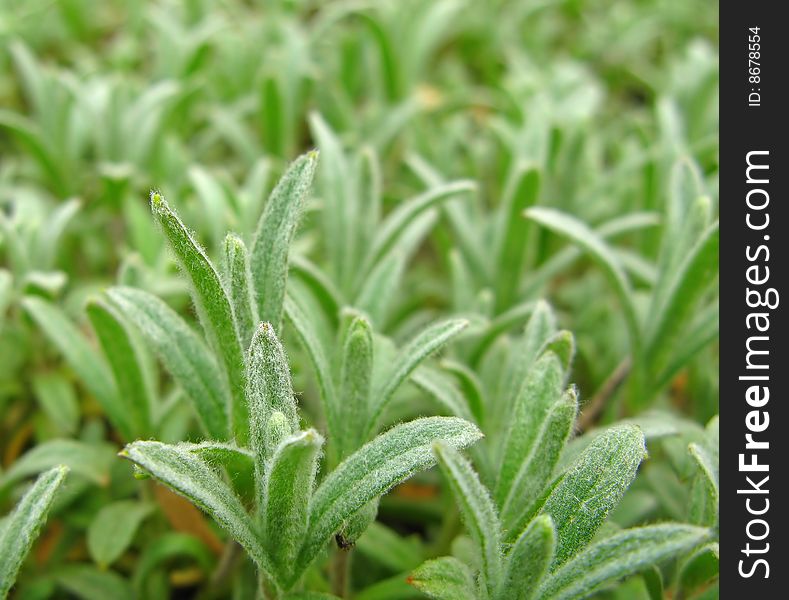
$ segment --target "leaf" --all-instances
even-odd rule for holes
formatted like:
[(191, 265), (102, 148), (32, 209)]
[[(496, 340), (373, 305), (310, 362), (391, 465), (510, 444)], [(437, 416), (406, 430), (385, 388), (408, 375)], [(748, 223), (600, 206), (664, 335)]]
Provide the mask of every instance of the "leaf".
[(475, 421), (479, 424), (483, 424), (485, 419), (485, 412), (486, 400), (483, 385), (476, 373), (464, 364), (459, 362), (448, 359), (443, 359), (440, 364), (441, 368), (452, 374), (457, 380), (460, 385), (468, 406), (474, 416)]
[(434, 398), (440, 407), (453, 416), (457, 416), (469, 420), (474, 420), (464, 397), (451, 378), (439, 371), (423, 365), (417, 368), (412, 375), (412, 380), (415, 385)]
[(552, 561), (556, 543), (556, 533), (551, 518), (546, 515), (541, 515), (533, 520), (530, 524), (518, 537), (506, 558), (506, 567), (503, 579), (495, 597), (501, 600), (530, 600), (535, 594)]
[(343, 303), (342, 295), (325, 273), (317, 266), (303, 257), (296, 255), (291, 258), (290, 271), (304, 282), (324, 309), (326, 316), (334, 326), (338, 323), (340, 308)]
[(63, 161), (59, 159), (47, 141), (40, 127), (32, 120), (12, 111), (0, 109), (0, 127), (8, 130), (15, 135), (34, 159), (50, 181), (57, 194), (62, 197), (70, 194), (71, 186), (68, 182), (73, 179), (66, 176), (63, 170)]
[(201, 323), (211, 346), (218, 355), (229, 385), (232, 402), (230, 406), (230, 419), (233, 433), (241, 444), (246, 442), (248, 430), (248, 414), (244, 395), (245, 383), (244, 359), (231, 304), (217, 272), (205, 252), (161, 195), (153, 191), (151, 195), (151, 205), (153, 213), (161, 227), (182, 269), (189, 279), (192, 287), (192, 296)]
[(238, 336), (243, 348), (248, 348), (252, 336), (257, 322), (257, 311), (250, 287), (251, 275), (247, 250), (241, 238), (232, 233), (227, 233), (224, 245), (227, 279), (226, 283), (229, 293), (238, 331)]
[(524, 466), (524, 462), (533, 450), (549, 413), (555, 404), (561, 401), (564, 372), (559, 359), (551, 352), (546, 352), (532, 366), (515, 399), (510, 414), (505, 436), (498, 477), (494, 495), (500, 507), (506, 505), (516, 478)]
[(363, 536), (358, 539), (355, 546), (355, 551), (361, 553), (368, 559), (382, 565), (392, 572), (408, 571), (418, 566), (423, 561), (421, 544), (414, 538), (417, 536), (404, 537), (392, 529), (378, 522), (373, 522), (368, 527)]
[(260, 493), (265, 478), (266, 464), (268, 459), (267, 426), (272, 413), (279, 412), (285, 416), (291, 432), (296, 432), (299, 428), (298, 414), (291, 384), (290, 370), (282, 346), (270, 323), (261, 323), (254, 333), (248, 354), (247, 365), (247, 398), (249, 403), (250, 425), (250, 443), (255, 459), (256, 482)]
[(148, 472), (207, 513), (245, 549), (261, 570), (269, 574), (273, 573), (251, 518), (246, 512), (238, 498), (223, 480), (205, 463), (188, 450), (175, 446), (153, 441), (138, 441), (127, 445), (119, 454)]
[(354, 306), (369, 315), (372, 321), (379, 328), (384, 328), (390, 305), (395, 295), (406, 265), (406, 254), (401, 252), (393, 252), (377, 263), (366, 277), (354, 302)]
[(250, 263), (254, 296), (259, 313), (260, 320), (270, 322), (276, 331), (280, 330), (288, 270), (288, 258), (290, 247), (303, 206), (311, 185), (318, 159), (318, 151), (312, 151), (301, 156), (291, 164), (272, 192), (261, 217), (251, 246)]
[(646, 455), (643, 432), (637, 427), (630, 424), (611, 428), (598, 437), (588, 446), (553, 489), (542, 508), (540, 513), (551, 515), (556, 527), (558, 541), (556, 554), (552, 568), (557, 568), (584, 547), (592, 538), (605, 519), (608, 513), (618, 502), (634, 478), (639, 465)]
[(81, 201), (75, 198), (71, 198), (57, 206), (50, 217), (45, 221), (38, 233), (35, 259), (34, 264), (43, 269), (51, 269), (54, 265), (62, 235), (81, 207)]
[(353, 184), (355, 177), (341, 143), (335, 132), (318, 112), (310, 112), (308, 119), (310, 131), (321, 152), (321, 163), (318, 175), (323, 206), (322, 215), (325, 245), (334, 278), (340, 288), (347, 292), (349, 278), (353, 275), (357, 275), (359, 251), (358, 245), (360, 208)]
[(528, 453), (523, 459), (517, 474), (513, 480), (501, 510), (501, 517), (504, 529), (511, 534), (517, 534), (518, 529), (534, 511), (535, 505), (551, 479), (553, 470), (559, 459), (573, 428), (578, 407), (576, 390), (572, 386), (547, 411)]
[(710, 542), (698, 548), (685, 560), (681, 566), (679, 576), (680, 589), (687, 593), (702, 585), (706, 584), (719, 575), (720, 551), (718, 542)]
[(362, 437), (367, 422), (373, 364), (373, 346), (372, 329), (369, 322), (362, 315), (357, 315), (352, 320), (345, 335), (341, 358), (339, 396), (342, 400), (339, 406), (339, 423), (344, 428), (337, 442), (339, 446), (338, 457), (343, 458), (359, 447), (363, 441)]
[(53, 571), (52, 576), (59, 585), (81, 600), (106, 600), (110, 598), (114, 600), (134, 600), (134, 594), (128, 582), (118, 574), (112, 571), (103, 571), (87, 564), (69, 564)]
[(207, 463), (225, 466), (236, 465), (244, 465), (252, 468), (253, 464), (253, 456), (252, 452), (244, 448), (229, 444), (210, 441), (205, 441), (198, 443), (181, 442), (178, 447), (193, 453)]
[(497, 229), (497, 274), (496, 313), (501, 312), (514, 304), (525, 263), (527, 242), (529, 241), (529, 231), (532, 226), (522, 216), (524, 211), (536, 203), (540, 185), (540, 171), (532, 165), (520, 165), (516, 170), (504, 197), (500, 211), (500, 222)]
[(101, 443), (92, 444), (76, 440), (64, 439), (54, 439), (37, 445), (28, 451), (14, 462), (0, 477), (0, 492), (19, 481), (31, 475), (35, 475), (58, 465), (65, 465), (76, 475), (84, 477), (96, 485), (105, 486), (109, 483), (109, 469), (114, 457), (113, 449), (109, 444)]
[(37, 373), (33, 375), (32, 384), (36, 398), (41, 408), (54, 425), (65, 434), (73, 434), (77, 429), (80, 417), (77, 396), (71, 383), (60, 373)]
[(364, 262), (359, 272), (359, 278), (365, 278), (381, 258), (397, 245), (399, 240), (410, 224), (425, 211), (439, 203), (446, 201), (459, 194), (476, 190), (476, 184), (471, 181), (462, 180), (446, 184), (439, 185), (416, 197), (403, 202), (388, 216), (376, 233), (372, 246), (366, 254)]
[(537, 306), (537, 302), (529, 301), (512, 308), (491, 320), (481, 335), (469, 357), (469, 363), (473, 366), (477, 367), (480, 363), (486, 351), (501, 334), (510, 330), (527, 322)]
[(213, 357), (197, 334), (162, 300), (142, 290), (115, 286), (108, 291), (107, 295), (140, 330), (146, 339), (154, 348), (165, 367), (190, 400), (203, 426), (210, 436), (216, 439), (228, 439), (229, 431), (226, 399), (229, 394), (223, 384), (221, 373)]
[(393, 486), (414, 474), (435, 464), (435, 459), (431, 450), (433, 442), (442, 441), (450, 447), (465, 447), (477, 441), (483, 434), (472, 424), (456, 417), (427, 417), (396, 426), (369, 442), (345, 460), (325, 478), (314, 494), (310, 507), (309, 530), (297, 562), (296, 574), (302, 572), (312, 562), (327, 540), (338, 531), (344, 522), (372, 500), (384, 494)]
[(22, 498), (0, 528), (0, 598), (5, 598), (14, 583), (20, 567), (44, 523), (57, 491), (65, 479), (69, 467), (61, 465), (42, 473)]
[(476, 588), (472, 574), (467, 566), (459, 560), (453, 557), (441, 557), (424, 563), (412, 572), (406, 581), (428, 596), (436, 600), (477, 600)]
[(377, 427), (385, 409), (397, 388), (405, 381), (418, 365), (456, 336), (468, 325), (468, 321), (461, 319), (450, 319), (432, 324), (423, 330), (401, 349), (393, 364), (381, 382), (375, 387), (372, 395), (373, 403), (372, 415), (368, 423), (367, 431), (372, 432)]
[(501, 541), (500, 537), (501, 525), (495, 507), (487, 489), (483, 486), (472, 466), (459, 452), (436, 443), (433, 448), (443, 475), (448, 482), (456, 503), (459, 507), (463, 520), (471, 538), (477, 547), (481, 558), (481, 580), (491, 597), (500, 584), (502, 571)]
[(313, 428), (296, 434), (282, 441), (272, 457), (267, 474), (261, 512), (264, 546), (281, 581), (290, 581), (295, 561), (307, 530), (308, 507), (314, 486), (323, 439)]
[(698, 469), (698, 474), (691, 490), (690, 520), (697, 524), (711, 527), (716, 525), (718, 520), (719, 495), (718, 468), (709, 452), (701, 444), (691, 443), (688, 448), (690, 454)]
[(719, 307), (717, 301), (700, 311), (695, 320), (686, 329), (683, 337), (672, 350), (672, 357), (668, 365), (655, 379), (654, 388), (662, 389), (672, 381), (677, 374), (696, 354), (709, 345), (719, 337)]
[(719, 227), (716, 221), (701, 237), (677, 268), (676, 272), (671, 281), (667, 283), (668, 289), (663, 295), (663, 301), (651, 307), (647, 330), (647, 356), (648, 364), (657, 364), (658, 368), (665, 362), (664, 357), (673, 350), (675, 340), (686, 328), (689, 317), (693, 315), (698, 301), (708, 288), (718, 269), (719, 235)]
[(124, 319), (113, 306), (101, 299), (95, 298), (88, 302), (86, 309), (87, 314), (112, 370), (118, 390), (119, 399), (123, 406), (132, 434), (126, 439), (132, 439), (149, 436), (152, 432), (151, 413), (153, 406), (153, 395), (151, 378), (146, 374), (142, 355), (142, 350), (130, 331)]
[(585, 251), (604, 273), (612, 286), (617, 296), (624, 315), (633, 351), (637, 353), (640, 343), (640, 326), (633, 302), (632, 290), (629, 282), (616, 256), (600, 235), (591, 229), (584, 223), (569, 215), (550, 208), (542, 207), (532, 207), (525, 212), (526, 216), (556, 233), (566, 237), (576, 245)]
[(208, 574), (215, 561), (213, 556), (209, 549), (196, 538), (188, 534), (173, 532), (167, 532), (151, 541), (145, 548), (136, 563), (132, 579), (133, 585), (139, 596), (153, 572), (162, 564), (175, 559), (189, 558), (196, 562), (203, 572)]
[(152, 505), (130, 500), (113, 502), (104, 506), (93, 519), (87, 531), (87, 545), (91, 558), (103, 569), (115, 562), (125, 551), (131, 543), (140, 525), (153, 509)]
[(284, 308), (286, 315), (309, 358), (312, 364), (318, 384), (324, 412), (330, 436), (342, 430), (338, 424), (338, 408), (331, 368), (323, 345), (312, 321), (308, 319), (299, 301), (289, 293), (286, 298)]
[(625, 530), (592, 545), (578, 554), (549, 576), (540, 588), (538, 597), (542, 599), (567, 600), (586, 597), (605, 584), (638, 572), (653, 565), (688, 551), (706, 539), (710, 533), (706, 529), (682, 524), (661, 524)]
[(36, 322), (50, 340), (62, 354), (71, 368), (78, 376), (88, 390), (96, 399), (115, 427), (128, 439), (132, 438), (133, 434), (125, 408), (119, 397), (111, 372), (104, 360), (88, 343), (86, 339), (59, 308), (40, 297), (27, 296), (21, 302), (23, 308)]

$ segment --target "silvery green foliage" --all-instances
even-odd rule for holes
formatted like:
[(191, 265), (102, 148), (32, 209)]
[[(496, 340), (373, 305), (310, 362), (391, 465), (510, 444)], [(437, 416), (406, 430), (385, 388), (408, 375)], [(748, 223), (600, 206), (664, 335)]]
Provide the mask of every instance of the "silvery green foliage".
[[(169, 445), (153, 441), (138, 441), (126, 446), (121, 454), (204, 510), (243, 547), (255, 562), (268, 586), (281, 592), (292, 589), (329, 540), (392, 487), (417, 472), (436, 464), (431, 446), (439, 441), (449, 448), (463, 448), (478, 440), (482, 434), (473, 424), (455, 417), (428, 417), (399, 425), (380, 435), (349, 456), (315, 487), (323, 437), (313, 429), (300, 430), (285, 354), (272, 326), (262, 322), (253, 336), (247, 356), (247, 399), (251, 413), (249, 450), (215, 443)], [(250, 454), (254, 464), (256, 493), (254, 510), (250, 513), (230, 486), (222, 479), (217, 466), (226, 457)]]
[(562, 600), (570, 600), (587, 596), (603, 585), (662, 562), (668, 558), (691, 550), (709, 537), (709, 529), (683, 524), (661, 524), (622, 531), (591, 545), (548, 576), (537, 593), (538, 598)]
[[(639, 465), (646, 456), (644, 432), (634, 424), (619, 424), (596, 435), (577, 455), (560, 463), (576, 419), (578, 399), (575, 387), (566, 385), (573, 345), (570, 333), (556, 331), (555, 320), (548, 304), (536, 303), (523, 335), (512, 343), (512, 353), (498, 358), (492, 372), (503, 401), (482, 415), (486, 428), (507, 433), (487, 448), (473, 448), (471, 455), (484, 472), (481, 478), (470, 461), (454, 450), (435, 445), (434, 452), (473, 544), (473, 557), (464, 563), (443, 559), (430, 561), (413, 572), (410, 582), (432, 598), (475, 598), (491, 600), (524, 600), (584, 597), (609, 581), (642, 572), (647, 565), (683, 555), (705, 541), (711, 532), (703, 527), (675, 523), (620, 532), (615, 542), (589, 543), (635, 478)], [(451, 409), (464, 400), (487, 394), (482, 381), (473, 384), (457, 366), (451, 371), (460, 385), (423, 368), (414, 381), (438, 399), (443, 407)], [(706, 450), (694, 444), (690, 450), (699, 465), (699, 487), (711, 491), (712, 461), (704, 458)], [(462, 414), (475, 414), (470, 401)], [(585, 585), (573, 584), (583, 575)], [(578, 567), (571, 577), (569, 569)]]
[(279, 330), (282, 313), (287, 275), (289, 249), (318, 161), (318, 151), (312, 151), (300, 157), (292, 163), (270, 196), (259, 222), (252, 245), (250, 260), (255, 302), (256, 302), (260, 320), (272, 323), (275, 329)]
[(481, 561), (481, 570), (480, 586), (488, 597), (498, 589), (501, 579), (502, 561), (501, 526), (496, 509), (487, 490), (480, 481), (471, 464), (455, 451), (436, 445), (434, 449), (440, 466), (459, 508), (467, 529), (478, 550)]
[(161, 362), (191, 402), (198, 418), (205, 431), (214, 439), (226, 440), (230, 437), (229, 418), (230, 393), (221, 376), (221, 368), (203, 341), (185, 321), (162, 300), (145, 291), (126, 287), (115, 287), (106, 292), (109, 298), (139, 330), (160, 358)]
[(238, 335), (244, 348), (248, 347), (255, 325), (257, 310), (250, 286), (251, 278), (248, 251), (242, 239), (233, 233), (228, 233), (225, 239), (224, 249), (225, 253), (225, 269), (226, 279), (225, 284), (228, 289), (238, 329)]
[(178, 262), (191, 284), (192, 296), (202, 326), (210, 346), (216, 355), (231, 395), (230, 418), (234, 433), (241, 442), (246, 441), (248, 415), (244, 397), (244, 359), (232, 304), (218, 272), (201, 246), (161, 195), (155, 191), (151, 195), (151, 205), (154, 216), (161, 227)]
[(69, 469), (61, 464), (42, 473), (22, 498), (8, 517), (0, 523), (0, 599), (4, 599), (13, 585), (20, 567), (39, 531), (45, 521), (57, 491), (64, 481)]
[(476, 596), (474, 577), (467, 565), (454, 557), (443, 557), (427, 561), (413, 571), (407, 581), (428, 596), (440, 600), (475, 600)]
[(570, 467), (551, 491), (540, 512), (551, 516), (557, 531), (557, 547), (554, 560), (554, 567), (565, 561), (588, 543), (605, 519), (608, 513), (618, 502), (635, 477), (638, 466), (646, 456), (644, 437), (640, 429), (632, 425), (624, 425), (608, 430), (593, 441)]

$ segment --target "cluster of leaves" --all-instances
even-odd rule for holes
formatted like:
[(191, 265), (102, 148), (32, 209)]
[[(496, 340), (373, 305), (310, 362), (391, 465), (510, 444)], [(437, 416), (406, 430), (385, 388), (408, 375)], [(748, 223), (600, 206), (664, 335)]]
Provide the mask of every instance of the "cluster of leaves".
[(142, 3), (25, 0), (5, 3), (0, 27), (0, 153), (0, 508), (0, 593), (26, 598), (165, 598), (189, 589), (200, 597), (489, 598), (601, 598), (714, 597), (717, 593), (717, 98), (716, 15), (702, 4), (649, 1), (614, 11), (595, 0), (547, 3), (440, 1), (219, 3), (160, 0)]

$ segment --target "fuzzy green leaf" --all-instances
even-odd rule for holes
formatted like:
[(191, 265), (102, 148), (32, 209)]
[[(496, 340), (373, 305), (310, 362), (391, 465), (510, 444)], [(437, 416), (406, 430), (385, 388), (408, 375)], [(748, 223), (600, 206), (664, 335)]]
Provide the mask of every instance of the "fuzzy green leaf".
[(640, 344), (640, 327), (633, 301), (633, 293), (629, 282), (623, 271), (618, 259), (611, 249), (599, 234), (574, 217), (551, 208), (541, 207), (532, 207), (525, 212), (526, 216), (554, 232), (567, 238), (586, 252), (595, 263), (601, 268), (611, 284), (617, 296), (624, 315), (631, 343), (636, 352)]
[(701, 525), (712, 526), (717, 524), (719, 501), (718, 466), (709, 452), (701, 444), (691, 443), (688, 450), (698, 469), (698, 474), (691, 490), (690, 521)]
[(236, 495), (211, 467), (189, 450), (181, 447), (154, 441), (138, 441), (127, 445), (120, 455), (127, 458), (175, 491), (182, 495), (207, 513), (245, 549), (261, 570), (269, 574), (273, 573), (251, 517), (247, 513)]
[(501, 517), (504, 529), (510, 534), (516, 534), (533, 512), (536, 503), (551, 478), (553, 470), (572, 431), (578, 407), (576, 390), (572, 387), (548, 408), (542, 422), (534, 423), (539, 429), (513, 480), (501, 510)]
[(392, 366), (387, 373), (374, 389), (372, 396), (373, 413), (368, 423), (367, 431), (372, 432), (379, 424), (385, 410), (394, 393), (416, 368), (431, 355), (445, 345), (468, 325), (468, 321), (461, 319), (450, 319), (430, 325), (423, 330), (401, 349)]
[(529, 239), (529, 229), (535, 227), (522, 217), (523, 212), (536, 203), (540, 185), (540, 171), (533, 166), (520, 166), (517, 170), (505, 194), (496, 239), (499, 243), (496, 254), (497, 258), (497, 291), (496, 295), (497, 313), (514, 304), (526, 257), (526, 250)]
[(339, 423), (344, 428), (337, 442), (339, 446), (339, 457), (343, 458), (359, 447), (367, 422), (373, 364), (373, 346), (372, 329), (369, 323), (362, 315), (355, 317), (348, 327), (343, 345), (340, 370), (339, 405)]
[(680, 587), (686, 595), (691, 592), (696, 588), (705, 584), (719, 575), (720, 552), (718, 542), (710, 542), (696, 549), (682, 564), (679, 571), (679, 578)]
[(370, 560), (383, 566), (392, 572), (408, 571), (418, 566), (422, 561), (422, 546), (418, 541), (416, 536), (404, 537), (392, 529), (378, 522), (374, 522), (369, 525), (365, 533), (356, 543), (355, 550)]
[(105, 568), (117, 560), (130, 545), (137, 530), (146, 517), (152, 512), (154, 506), (129, 500), (125, 500), (106, 505), (101, 509), (88, 527), (87, 536), (87, 545), (91, 557), (101, 568)]
[(709, 534), (708, 530), (684, 524), (661, 524), (646, 527), (624, 530), (590, 546), (578, 554), (549, 576), (540, 589), (538, 598), (549, 600), (572, 600), (586, 597), (604, 584), (627, 576), (688, 551), (705, 540)]
[(552, 568), (558, 567), (584, 547), (592, 538), (605, 519), (609, 511), (617, 504), (635, 476), (639, 465), (646, 455), (644, 436), (641, 430), (633, 425), (623, 425), (611, 428), (596, 438), (584, 451), (554, 488), (542, 508), (541, 513), (550, 515), (555, 523), (558, 540), (556, 554)]
[(693, 315), (698, 301), (709, 288), (718, 268), (719, 236), (719, 227), (716, 221), (700, 238), (677, 268), (675, 275), (666, 284), (669, 288), (661, 295), (662, 301), (651, 308), (647, 332), (648, 345), (647, 354), (651, 364), (657, 364), (658, 368), (664, 364), (665, 355), (670, 353), (675, 345), (676, 338), (686, 329), (689, 317)]
[(522, 336), (518, 338), (507, 362), (499, 388), (503, 401), (498, 403), (496, 415), (496, 426), (506, 431), (509, 426), (509, 414), (515, 404), (534, 363), (538, 359), (541, 350), (556, 333), (556, 318), (550, 305), (542, 299), (535, 303)]
[(537, 361), (529, 371), (511, 410), (504, 443), (499, 476), (495, 490), (495, 497), (499, 506), (506, 505), (516, 478), (535, 447), (540, 440), (539, 436), (553, 406), (561, 401), (564, 372), (561, 363), (553, 352), (546, 352)]
[(338, 409), (331, 367), (327, 357), (326, 351), (313, 323), (306, 315), (300, 301), (289, 293), (285, 300), (284, 310), (286, 315), (309, 358), (312, 364), (318, 384), (325, 417), (326, 419), (330, 436), (337, 435), (340, 430), (337, 419)]
[(441, 557), (424, 563), (412, 572), (406, 581), (431, 598), (437, 600), (477, 600), (477, 595), (473, 575), (467, 566), (459, 560), (453, 557)]
[(255, 298), (260, 320), (272, 323), (276, 331), (280, 329), (288, 270), (288, 259), (290, 247), (303, 206), (311, 185), (318, 159), (318, 151), (311, 151), (295, 160), (289, 167), (272, 192), (259, 221), (251, 248), (250, 263)]
[(89, 443), (77, 440), (65, 439), (54, 439), (39, 444), (32, 448), (16, 460), (0, 477), (0, 493), (17, 482), (25, 478), (42, 472), (58, 465), (65, 465), (76, 475), (84, 477), (96, 485), (105, 486), (109, 483), (109, 470), (114, 458), (113, 448), (107, 443)]
[(274, 411), (282, 413), (287, 419), (291, 432), (298, 431), (299, 425), (297, 409), (291, 383), (290, 371), (283, 348), (270, 323), (261, 323), (254, 333), (247, 358), (247, 396), (251, 421), (250, 426), (250, 442), (255, 458), (256, 479), (258, 486), (262, 488), (268, 459), (267, 428), (270, 417)]
[(500, 535), (501, 525), (495, 507), (488, 491), (480, 481), (470, 462), (454, 449), (435, 444), (434, 449), (439, 465), (459, 508), (467, 530), (478, 549), (481, 560), (482, 585), (488, 590), (488, 596), (492, 596), (500, 584), (502, 568), (501, 543)]
[(443, 410), (454, 416), (461, 417), (468, 420), (474, 420), (464, 397), (451, 378), (440, 371), (423, 365), (416, 369), (412, 376), (412, 380), (415, 385), (433, 397)]
[(205, 573), (209, 572), (215, 561), (215, 557), (211, 552), (202, 542), (192, 535), (178, 532), (168, 532), (156, 538), (146, 545), (136, 564), (132, 580), (139, 597), (149, 579), (157, 567), (171, 560), (188, 558), (197, 563)]
[(248, 253), (242, 239), (233, 233), (228, 233), (224, 242), (225, 258), (226, 282), (238, 330), (238, 336), (243, 348), (248, 348), (252, 336), (257, 322), (257, 312), (252, 295), (250, 284), (251, 280)]
[(32, 384), (35, 395), (40, 407), (56, 427), (65, 434), (73, 434), (77, 429), (80, 418), (79, 404), (72, 383), (65, 377), (59, 373), (47, 373), (33, 374)]
[(94, 350), (72, 322), (58, 307), (39, 297), (28, 296), (22, 300), (22, 305), (25, 310), (37, 323), (51, 341), (63, 355), (71, 368), (80, 378), (90, 393), (95, 397), (110, 420), (126, 439), (133, 439), (133, 433), (124, 404), (119, 397), (111, 371), (102, 357)]
[(552, 561), (556, 543), (556, 533), (551, 518), (546, 515), (541, 515), (533, 520), (529, 526), (519, 535), (507, 556), (504, 577), (495, 597), (501, 600), (530, 600), (535, 594)]
[(338, 321), (341, 307), (343, 303), (341, 294), (332, 281), (319, 267), (302, 256), (294, 255), (290, 261), (290, 271), (294, 276), (303, 281), (323, 308), (327, 318), (336, 325)]
[(45, 520), (58, 489), (63, 482), (69, 469), (61, 465), (42, 473), (18, 503), (14, 510), (4, 522), (0, 534), (0, 598), (5, 598), (13, 584), (22, 563)]
[(486, 401), (482, 383), (476, 373), (464, 364), (450, 359), (441, 360), (441, 368), (449, 372), (456, 378), (460, 386), (469, 408), (478, 424), (483, 424), (485, 419), (485, 413)]
[(228, 381), (231, 397), (230, 418), (235, 436), (241, 444), (246, 442), (248, 430), (248, 415), (244, 394), (244, 359), (231, 303), (215, 268), (203, 249), (160, 194), (153, 192), (151, 196), (152, 211), (163, 231), (182, 269), (189, 279), (193, 291), (192, 296), (201, 323), (211, 346), (216, 352)]
[(396, 294), (398, 286), (405, 270), (407, 255), (402, 252), (393, 252), (378, 262), (365, 279), (353, 305), (368, 315), (374, 324), (379, 328), (384, 327), (389, 308)]
[(310, 507), (310, 525), (308, 534), (299, 556), (297, 573), (301, 572), (312, 562), (327, 540), (339, 530), (344, 522), (372, 500), (384, 494), (393, 486), (416, 473), (435, 464), (435, 459), (431, 450), (433, 442), (442, 441), (449, 446), (458, 448), (467, 446), (478, 440), (482, 435), (474, 425), (461, 419), (452, 417), (429, 417), (396, 426), (369, 442), (345, 460), (323, 481), (314, 494)]
[(460, 194), (476, 190), (476, 183), (469, 181), (458, 181), (440, 185), (414, 198), (401, 203), (386, 219), (377, 232), (372, 246), (366, 255), (364, 263), (360, 271), (360, 276), (366, 276), (383, 256), (387, 254), (393, 247), (397, 246), (399, 240), (410, 224), (427, 210), (439, 203), (444, 202)]
[(122, 316), (117, 309), (102, 299), (95, 298), (89, 302), (86, 309), (88, 316), (112, 370), (124, 410), (131, 429), (131, 435), (128, 439), (147, 437), (152, 434), (151, 414), (153, 407), (153, 393), (151, 379), (145, 369), (142, 349)]
[(272, 457), (266, 478), (261, 514), (264, 546), (278, 575), (282, 581), (289, 581), (294, 568), (294, 563), (307, 529), (308, 508), (314, 485), (323, 438), (314, 429), (295, 434), (281, 443)]
[(198, 417), (208, 434), (215, 439), (228, 439), (229, 431), (226, 399), (228, 395), (218, 365), (200, 338), (184, 321), (181, 317), (159, 298), (140, 289), (113, 287), (107, 292), (109, 297), (140, 330), (145, 338), (155, 349), (161, 361), (192, 402)]
[(110, 598), (114, 600), (134, 600), (135, 596), (128, 581), (114, 571), (101, 570), (89, 564), (71, 563), (55, 570), (51, 574), (52, 578), (57, 582), (58, 586), (64, 588), (75, 597), (81, 600), (106, 600)]

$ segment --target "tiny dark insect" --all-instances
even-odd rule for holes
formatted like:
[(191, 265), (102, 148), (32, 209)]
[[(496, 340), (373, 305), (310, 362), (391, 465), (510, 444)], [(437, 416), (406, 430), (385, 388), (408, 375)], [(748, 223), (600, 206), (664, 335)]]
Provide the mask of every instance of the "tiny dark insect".
[(345, 550), (349, 549), (355, 546), (355, 541), (350, 541), (345, 538), (340, 532), (335, 535), (335, 540), (339, 548)]

